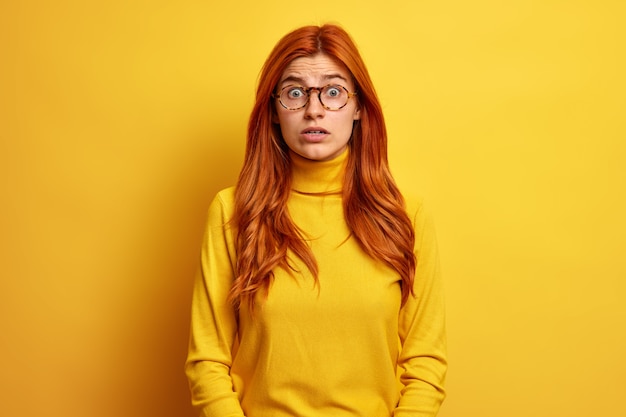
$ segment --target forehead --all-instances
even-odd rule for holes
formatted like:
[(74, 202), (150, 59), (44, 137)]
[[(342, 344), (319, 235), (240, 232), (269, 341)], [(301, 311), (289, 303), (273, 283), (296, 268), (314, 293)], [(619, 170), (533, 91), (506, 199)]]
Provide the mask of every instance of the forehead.
[(286, 67), (281, 76), (280, 83), (291, 81), (301, 81), (313, 85), (317, 85), (321, 82), (332, 80), (343, 80), (350, 86), (352, 86), (352, 76), (348, 69), (343, 64), (328, 56), (323, 54), (318, 54), (313, 56), (296, 58)]

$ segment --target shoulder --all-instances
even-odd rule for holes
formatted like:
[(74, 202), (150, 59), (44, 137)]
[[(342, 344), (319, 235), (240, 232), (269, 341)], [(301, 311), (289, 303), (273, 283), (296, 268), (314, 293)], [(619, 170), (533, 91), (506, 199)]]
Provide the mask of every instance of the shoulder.
[(406, 211), (413, 225), (416, 235), (416, 240), (421, 240), (426, 237), (430, 236), (430, 239), (434, 239), (435, 232), (434, 231), (435, 228), (433, 216), (428, 204), (424, 197), (418, 194), (402, 192), (405, 202)]
[(214, 203), (216, 199), (218, 201), (222, 204), (228, 206), (232, 206), (234, 205), (235, 195), (235, 186), (233, 186), (223, 189), (217, 193), (214, 199)]
[(424, 207), (424, 198), (418, 194), (402, 192), (404, 198), (406, 210), (408, 215), (413, 219), (415, 218), (417, 214), (421, 212)]
[(404, 199), (405, 207), (407, 214), (414, 223), (416, 223), (418, 218), (422, 216), (426, 213), (425, 206), (426, 208), (425, 200), (423, 196), (419, 194), (414, 192), (401, 189), (401, 193)]
[(213, 199), (209, 207), (208, 216), (209, 225), (222, 225), (228, 222), (233, 215), (235, 202), (235, 187), (233, 186), (224, 189), (218, 192)]

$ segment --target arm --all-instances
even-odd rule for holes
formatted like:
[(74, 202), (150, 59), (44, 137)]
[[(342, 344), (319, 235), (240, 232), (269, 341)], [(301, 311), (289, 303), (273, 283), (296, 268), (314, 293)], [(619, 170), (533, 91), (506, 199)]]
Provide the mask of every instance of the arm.
[(446, 354), (445, 317), (443, 293), (436, 238), (432, 220), (421, 205), (417, 209), (414, 222), (416, 236), (415, 251), (417, 258), (417, 263), (414, 286), (415, 297), (410, 297), (400, 312), (399, 323), (399, 335), (402, 346), (398, 362), (401, 372), (401, 380), (403, 387), (399, 403), (393, 415), (395, 417), (435, 417), (445, 396), (443, 384), (447, 367)]
[(226, 224), (229, 219), (221, 192), (210, 205), (207, 224), (202, 250), (201, 265), (196, 278), (193, 291), (189, 350), (185, 370), (189, 381), (193, 406), (200, 412), (200, 417), (244, 417), (230, 374), (230, 369), (237, 330), (236, 312), (227, 298), (234, 277), (233, 266), (234, 253), (232, 237)]

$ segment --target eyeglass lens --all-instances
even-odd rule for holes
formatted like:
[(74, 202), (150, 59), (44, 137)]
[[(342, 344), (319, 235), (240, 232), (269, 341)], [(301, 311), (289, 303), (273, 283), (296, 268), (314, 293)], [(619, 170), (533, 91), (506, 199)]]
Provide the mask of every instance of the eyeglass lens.
[(349, 98), (349, 93), (345, 88), (339, 85), (330, 85), (320, 88), (307, 88), (299, 86), (289, 86), (282, 89), (280, 96), (280, 101), (285, 108), (294, 110), (304, 107), (308, 103), (310, 94), (317, 93), (322, 105), (326, 108), (332, 110), (337, 110), (345, 106)]

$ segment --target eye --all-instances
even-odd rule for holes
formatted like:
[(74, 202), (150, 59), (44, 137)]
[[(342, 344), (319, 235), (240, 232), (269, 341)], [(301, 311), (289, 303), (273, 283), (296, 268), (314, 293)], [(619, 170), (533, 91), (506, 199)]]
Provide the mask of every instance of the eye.
[(287, 94), (288, 98), (293, 99), (297, 99), (302, 98), (305, 94), (305, 93), (301, 87), (294, 87), (287, 90)]
[(326, 89), (325, 94), (329, 97), (334, 98), (339, 96), (342, 94), (342, 90), (341, 87), (337, 86), (331, 86)]

